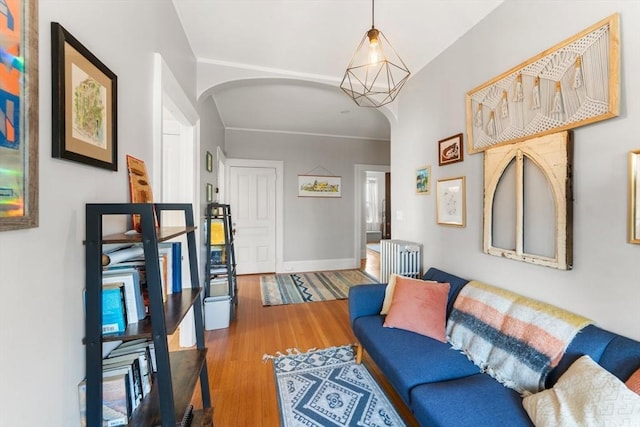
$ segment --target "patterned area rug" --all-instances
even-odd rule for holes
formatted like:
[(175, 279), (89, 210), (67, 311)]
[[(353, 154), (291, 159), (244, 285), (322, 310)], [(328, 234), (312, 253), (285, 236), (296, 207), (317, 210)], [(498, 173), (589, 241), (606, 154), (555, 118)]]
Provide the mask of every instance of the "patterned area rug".
[(263, 361), (273, 360), (281, 419), (281, 426), (286, 427), (302, 426), (309, 427), (376, 426), (406, 426), (384, 393), (364, 366), (355, 364), (353, 346), (342, 346), (302, 353), (290, 350), (287, 355), (279, 354), (275, 356), (264, 355)]
[(350, 287), (362, 284), (378, 283), (378, 281), (363, 271), (355, 270), (344, 270), (289, 274), (278, 274), (264, 275), (260, 278), (262, 301), (265, 306), (343, 299), (347, 298)]

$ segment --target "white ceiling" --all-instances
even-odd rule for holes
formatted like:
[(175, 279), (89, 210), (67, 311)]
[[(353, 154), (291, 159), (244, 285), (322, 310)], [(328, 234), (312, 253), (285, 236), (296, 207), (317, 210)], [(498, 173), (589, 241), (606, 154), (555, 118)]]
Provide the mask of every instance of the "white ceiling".
[[(366, 0), (172, 0), (198, 62), (235, 66), (239, 70), (265, 71), (265, 75), (281, 75), (281, 79), (266, 78), (222, 84), (211, 91), (226, 128), (232, 128), (334, 135), (379, 139), (389, 139), (389, 123), (382, 113), (375, 109), (359, 107), (338, 88), (344, 71), (364, 33), (371, 27), (371, 2)], [(382, 31), (412, 72), (416, 73), (500, 4), (504, 0), (377, 0), (375, 4), (375, 27)]]

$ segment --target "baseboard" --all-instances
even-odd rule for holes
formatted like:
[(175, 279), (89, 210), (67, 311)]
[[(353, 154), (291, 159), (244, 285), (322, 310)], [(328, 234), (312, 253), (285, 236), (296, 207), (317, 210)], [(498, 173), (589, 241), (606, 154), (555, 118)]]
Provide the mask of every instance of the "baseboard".
[(360, 261), (351, 258), (347, 259), (339, 259), (317, 260), (283, 262), (282, 267), (283, 271), (276, 271), (279, 273), (292, 273), (299, 272), (322, 271), (336, 270), (360, 268)]

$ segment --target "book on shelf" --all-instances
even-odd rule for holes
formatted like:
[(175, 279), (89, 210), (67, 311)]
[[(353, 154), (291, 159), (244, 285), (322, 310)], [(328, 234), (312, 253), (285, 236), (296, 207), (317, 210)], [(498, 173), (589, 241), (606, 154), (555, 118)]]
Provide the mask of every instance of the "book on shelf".
[(125, 341), (109, 352), (108, 357), (121, 356), (125, 354), (131, 354), (136, 352), (140, 352), (143, 350), (148, 351), (150, 367), (151, 367), (150, 372), (157, 372), (156, 361), (155, 347), (151, 338), (140, 338), (138, 339), (129, 341)]
[(116, 282), (102, 287), (102, 334), (122, 333), (126, 328), (127, 322), (127, 318), (125, 306), (125, 298), (124, 283), (120, 282)]
[(225, 248), (222, 246), (212, 246), (210, 250), (211, 263), (213, 266), (217, 266), (224, 265), (225, 261), (226, 261), (225, 254)]
[(132, 360), (136, 357), (138, 357), (143, 390), (143, 396), (146, 396), (150, 390), (153, 381), (152, 374), (156, 371), (155, 362), (155, 351), (151, 341), (143, 339), (123, 343), (111, 352), (105, 360), (104, 366), (111, 366), (111, 361), (119, 358), (120, 362)]
[(166, 255), (166, 262), (167, 294), (178, 293), (182, 291), (182, 265), (181, 242), (161, 242), (158, 244), (159, 248), (159, 254)]
[[(103, 419), (102, 427), (113, 427), (127, 425), (130, 414), (128, 411), (128, 402), (129, 400), (126, 373), (108, 378), (102, 383), (103, 393), (102, 417)], [(80, 382), (78, 386), (80, 421), (82, 427), (87, 427), (86, 410), (86, 378)]]
[(126, 310), (129, 325), (135, 323), (146, 318), (146, 311), (142, 295), (140, 275), (139, 269), (131, 268), (126, 269), (108, 270), (103, 271), (102, 282), (103, 286), (113, 283), (124, 283)]
[(110, 427), (115, 426), (127, 425), (130, 412), (130, 408), (128, 407), (129, 397), (128, 374), (120, 374), (112, 376), (103, 377), (103, 425)]
[(131, 399), (132, 405), (132, 409), (135, 410), (142, 400), (144, 396), (143, 373), (138, 355), (125, 355), (112, 358), (103, 359), (103, 376), (108, 375), (122, 373), (124, 369), (131, 374), (132, 384), (131, 390), (133, 398)]
[(222, 219), (211, 219), (210, 224), (210, 245), (221, 245), (225, 243), (224, 223)]
[(144, 256), (144, 248), (140, 245), (128, 245), (117, 250), (106, 252), (103, 244), (102, 263), (103, 267), (107, 266), (125, 262), (134, 259), (139, 259)]

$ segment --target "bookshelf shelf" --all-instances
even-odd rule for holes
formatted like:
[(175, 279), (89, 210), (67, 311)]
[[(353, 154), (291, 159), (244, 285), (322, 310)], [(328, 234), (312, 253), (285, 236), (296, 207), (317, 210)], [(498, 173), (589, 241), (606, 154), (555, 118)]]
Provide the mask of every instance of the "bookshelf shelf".
[[(165, 321), (167, 333), (169, 335), (173, 334), (176, 330), (193, 304), (199, 299), (201, 293), (201, 289), (186, 288), (180, 293), (176, 293), (167, 295), (167, 299), (164, 303), (165, 311)], [(123, 333), (103, 335), (102, 340), (106, 342), (109, 341), (115, 341), (130, 340), (142, 338), (152, 338), (153, 328), (150, 317), (148, 315), (144, 320), (128, 325)]]
[[(130, 341), (142, 338), (151, 339), (154, 348), (156, 372), (153, 376), (151, 388), (130, 415), (128, 426), (179, 426), (199, 381), (203, 409), (194, 410), (190, 425), (212, 427), (212, 412), (208, 382), (202, 308), (202, 290), (199, 283), (193, 214), (192, 206), (188, 204), (86, 204), (86, 238), (85, 242), (86, 262), (85, 324), (86, 366), (86, 420), (89, 427), (103, 424), (103, 343), (111, 341)], [(144, 247), (144, 264), (150, 313), (143, 320), (129, 324), (121, 334), (102, 334), (102, 245), (109, 243), (139, 243)], [(185, 288), (180, 292), (163, 295), (158, 243), (186, 235), (190, 274), (190, 288)], [(196, 349), (169, 352), (167, 335), (174, 333), (192, 307), (195, 321)], [(102, 236), (103, 217), (110, 215), (135, 215), (140, 215), (141, 232), (133, 234), (124, 233)], [(162, 211), (183, 211), (186, 227), (155, 227), (156, 218), (161, 218)]]
[[(196, 227), (164, 227), (155, 229), (158, 242), (166, 241), (190, 232), (195, 231)], [(142, 233), (136, 233), (128, 234), (126, 233), (118, 233), (102, 237), (103, 243), (128, 243), (133, 244), (142, 242)]]

